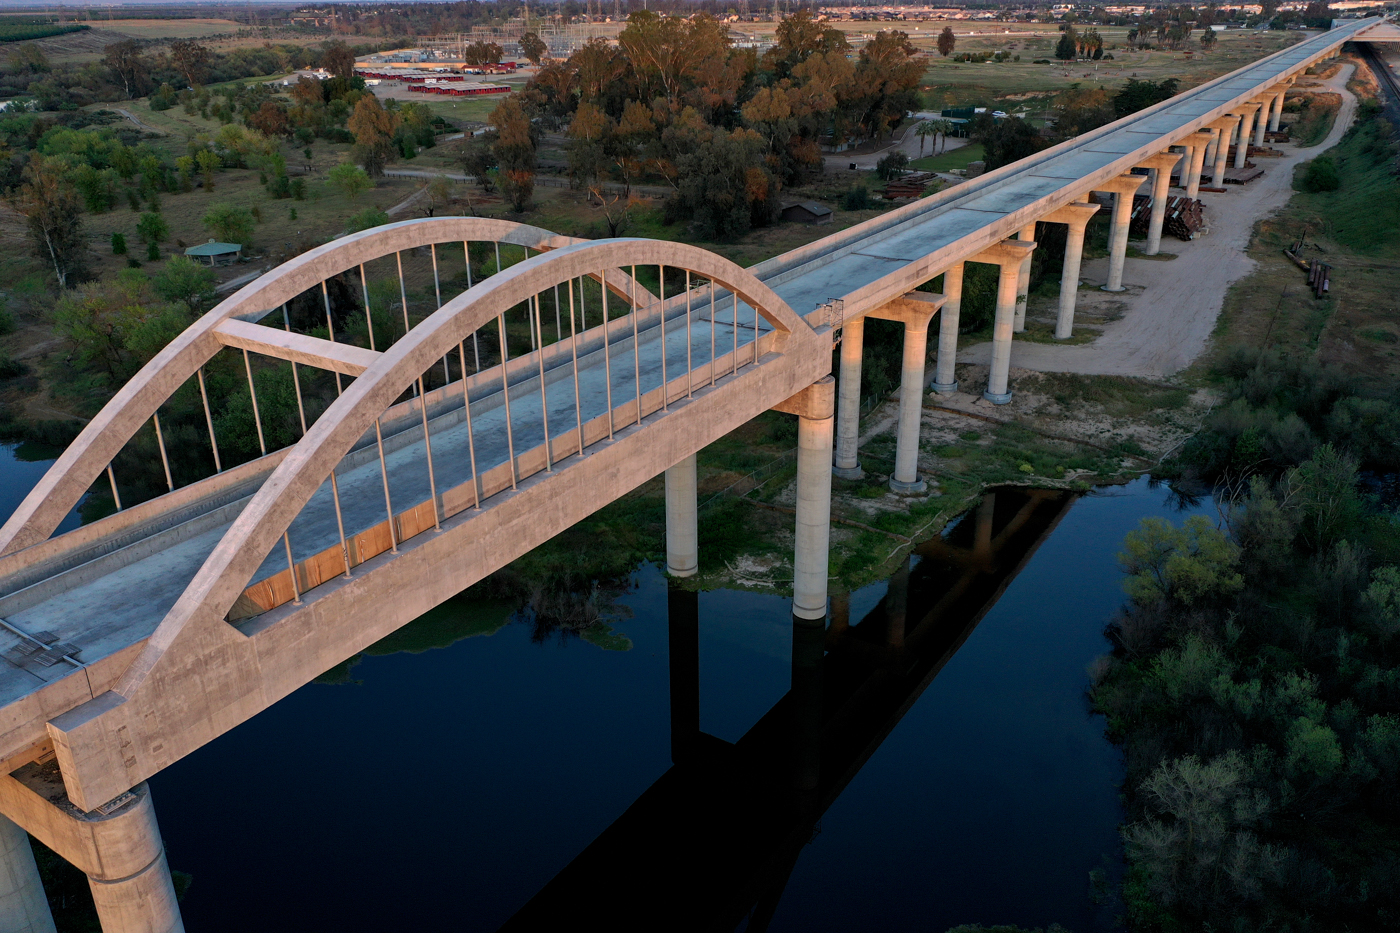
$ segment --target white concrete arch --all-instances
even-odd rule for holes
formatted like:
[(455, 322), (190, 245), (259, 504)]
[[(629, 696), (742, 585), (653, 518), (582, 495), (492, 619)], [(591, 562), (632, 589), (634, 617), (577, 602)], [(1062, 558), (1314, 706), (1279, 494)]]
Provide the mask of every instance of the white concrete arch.
[(629, 265), (661, 265), (690, 271), (733, 293), (756, 310), (775, 330), (767, 352), (783, 353), (791, 348), (825, 353), (830, 344), (752, 274), (720, 256), (690, 245), (639, 239), (580, 242), (526, 260), (456, 296), (387, 350), (335, 401), (291, 450), (246, 506), (152, 636), (145, 649), (116, 685), (114, 692), (128, 698), (138, 691), (150, 672), (189, 627), (229, 629), (223, 620), (273, 546), (335, 467), (387, 408), (429, 368), (483, 325), (535, 295), (574, 279)]
[(326, 279), (399, 251), (437, 244), (494, 241), (546, 252), (583, 241), (524, 224), (480, 217), (436, 217), (389, 224), (337, 239), (300, 255), (251, 282), (213, 308), (171, 342), (118, 391), (59, 458), (0, 529), (0, 556), (46, 541), (66, 515), (132, 437), (172, 395), (225, 345), (215, 336), (216, 327), (230, 319), (254, 320)]

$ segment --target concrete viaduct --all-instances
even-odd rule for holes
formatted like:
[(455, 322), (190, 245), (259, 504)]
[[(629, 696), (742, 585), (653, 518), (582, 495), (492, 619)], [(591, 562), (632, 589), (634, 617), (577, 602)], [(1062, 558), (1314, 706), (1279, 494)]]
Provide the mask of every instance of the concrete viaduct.
[[(793, 611), (799, 621), (827, 618), (830, 475), (857, 476), (858, 388), (865, 317), (901, 320), (906, 330), (894, 489), (913, 495), (924, 489), (916, 467), (929, 326), (940, 315), (934, 391), (952, 391), (963, 265), (976, 261), (1000, 267), (988, 400), (1007, 402), (1011, 342), (1024, 320), (1024, 293), (1038, 223), (1064, 223), (1070, 230), (1057, 333), (1070, 334), (1090, 193), (1113, 193), (1109, 289), (1121, 289), (1133, 193), (1146, 183), (1153, 198), (1148, 253), (1158, 246), (1172, 167), (1193, 195), (1208, 171), (1222, 178), (1229, 141), (1257, 139), (1277, 121), (1289, 82), (1349, 40), (1395, 41), (1400, 31), (1378, 19), (1351, 21), (1116, 123), (746, 270), (693, 245), (634, 239), (579, 241), (505, 221), (452, 217), (400, 222), (336, 240), (274, 269), (213, 308), (144, 367), (85, 428), (0, 531), (0, 930), (54, 930), (23, 832), (28, 831), (88, 875), (105, 933), (165, 933), (183, 928), (145, 779), (657, 474), (666, 475), (668, 570), (681, 577), (697, 571), (696, 452), (767, 409), (799, 417)], [(293, 330), (278, 310), (308, 291), (329, 303), (325, 283), (374, 261), (414, 253), (462, 250), (476, 242), (534, 253), (449, 297), (390, 346), (366, 349)], [(290, 446), (268, 451), (252, 379), (254, 355), (335, 373), (339, 396)], [(96, 482), (112, 482), (112, 459), (152, 423), (170, 491), (55, 538), (59, 523)], [(224, 470), (204, 383), (204, 365), (223, 352), (243, 355), (262, 457)], [(189, 384), (203, 396), (216, 473), (176, 488), (160, 430), (160, 407)], [(508, 317), (530, 320), (533, 350), (512, 358), (503, 338)], [(569, 316), (549, 342), (541, 316), (541, 295)], [(460, 377), (427, 392), (423, 374), (456, 361)], [(640, 265), (672, 270), (654, 295), (633, 274)], [(493, 340), (501, 351), (494, 365), (467, 365)], [(839, 335), (841, 396), (830, 373)], [(942, 294), (914, 291), (942, 276)]]

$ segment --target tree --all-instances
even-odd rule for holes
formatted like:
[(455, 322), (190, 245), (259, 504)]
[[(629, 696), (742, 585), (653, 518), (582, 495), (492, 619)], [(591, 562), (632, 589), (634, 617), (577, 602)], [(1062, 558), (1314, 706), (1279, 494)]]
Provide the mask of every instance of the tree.
[(915, 126), (914, 131), (919, 138), (920, 144), (920, 151), (919, 155), (922, 159), (924, 147), (927, 137), (934, 136), (936, 141), (937, 136), (940, 131), (937, 121), (923, 120)]
[(328, 174), (328, 181), (337, 188), (350, 200), (357, 200), (360, 194), (374, 186), (373, 180), (359, 166), (346, 162), (333, 167)]
[(369, 207), (352, 216), (347, 222), (347, 230), (351, 233), (359, 232), (377, 226), (389, 223), (390, 219), (386, 213), (379, 208)]
[(205, 190), (210, 191), (214, 190), (214, 174), (222, 165), (222, 160), (216, 153), (209, 149), (202, 149), (196, 154), (195, 159), (201, 171)]
[(270, 100), (262, 103), (257, 112), (248, 117), (247, 122), (249, 126), (270, 137), (291, 135), (292, 128), (288, 118), (286, 108)]
[(139, 43), (134, 40), (124, 40), (107, 45), (104, 49), (103, 62), (121, 83), (127, 99), (141, 96), (149, 85), (149, 66), (142, 55)]
[(592, 102), (584, 101), (579, 103), (568, 130), (569, 141), (567, 151), (571, 179), (578, 185), (587, 185), (602, 175), (606, 161), (606, 141), (610, 126), (610, 120), (604, 111)]
[(170, 302), (182, 302), (192, 314), (198, 315), (214, 302), (216, 278), (214, 271), (207, 266), (195, 262), (185, 256), (176, 256), (169, 259), (161, 270), (152, 277), (154, 291), (163, 299)]
[(111, 250), (114, 255), (125, 255), (127, 252), (127, 247), (124, 235), (120, 232), (113, 232), (111, 239)]
[(435, 217), (436, 211), (451, 204), (453, 197), (453, 183), (448, 177), (438, 175), (426, 181), (422, 188), (424, 210), (427, 217)]
[(956, 44), (956, 38), (951, 26), (945, 26), (937, 38), (937, 49), (942, 56), (946, 58), (954, 51)]
[(856, 105), (862, 108), (857, 122), (865, 127), (867, 135), (874, 136), (893, 128), (907, 112), (916, 109), (921, 102), (916, 90), (925, 68), (918, 58), (918, 50), (901, 30), (880, 31), (861, 49), (854, 80), (859, 96), (855, 98)]
[(1209, 51), (1215, 44), (1217, 39), (1217, 35), (1214, 29), (1206, 27), (1199, 38), (1199, 43), (1203, 51)]
[(203, 224), (219, 242), (238, 243), (245, 248), (251, 244), (254, 220), (250, 211), (245, 208), (235, 206), (226, 202), (222, 202), (212, 206), (202, 219)]
[(170, 48), (171, 62), (185, 78), (190, 87), (199, 87), (207, 73), (211, 52), (209, 48), (189, 39), (180, 39), (172, 42)]
[(395, 152), (394, 136), (401, 122), (398, 114), (385, 110), (374, 95), (366, 94), (359, 99), (347, 124), (356, 141), (354, 151), (355, 158), (362, 163), (366, 172), (373, 178), (383, 174), (384, 167), (392, 158)]
[(342, 40), (333, 40), (324, 45), (321, 60), (322, 66), (336, 78), (348, 80), (354, 77), (355, 57)]
[(876, 171), (877, 176), (886, 182), (897, 179), (905, 173), (909, 160), (908, 155), (901, 151), (897, 150), (883, 157), (877, 162)]
[(10, 204), (26, 218), (26, 228), (35, 255), (52, 266), (59, 288), (66, 288), (85, 273), (86, 240), (82, 226), (79, 195), (76, 189), (66, 178), (66, 164), (59, 158), (47, 158), (38, 152), (33, 152), (22, 176), (23, 181), (9, 197)]
[(519, 42), (523, 56), (533, 64), (537, 66), (548, 52), (548, 46), (534, 31), (529, 31), (522, 34)]
[(502, 47), (496, 43), (479, 41), (466, 46), (463, 51), (463, 57), (464, 63), (470, 66), (478, 66), (500, 62), (503, 52)]
[(499, 104), (489, 118), (498, 136), (493, 148), (500, 171), (500, 182), (503, 192), (516, 212), (524, 211), (532, 198), (535, 169), (535, 128), (520, 101), (513, 95)]
[(137, 225), (137, 235), (148, 247), (153, 246), (167, 239), (169, 234), (169, 228), (167, 222), (159, 213), (149, 212), (142, 214)]
[(1113, 98), (1113, 105), (1116, 115), (1120, 118), (1167, 100), (1176, 94), (1179, 83), (1176, 78), (1166, 78), (1159, 82), (1129, 78), (1126, 84)]
[(183, 307), (160, 301), (152, 292), (151, 283), (141, 271), (127, 269), (115, 277), (79, 286), (61, 296), (53, 312), (55, 331), (73, 344), (75, 360), (82, 366), (106, 374), (112, 383), (120, 383), (130, 376), (187, 326), (190, 317)]
[(1162, 518), (1145, 518), (1138, 528), (1126, 536), (1119, 562), (1129, 577), (1123, 586), (1138, 604), (1149, 605), (1160, 600), (1169, 600), (1189, 605), (1205, 597), (1236, 592), (1243, 587), (1243, 577), (1236, 571), (1242, 550), (1205, 517), (1199, 515), (1188, 518), (1182, 528), (1176, 528)]
[(971, 138), (984, 146), (984, 162), (988, 171), (1022, 159), (1043, 149), (1047, 144), (1033, 125), (1017, 117), (1008, 117), (998, 120), (987, 114), (980, 114), (973, 120)]
[(1063, 61), (1073, 61), (1077, 56), (1077, 35), (1072, 26), (1066, 26), (1056, 46), (1055, 57)]

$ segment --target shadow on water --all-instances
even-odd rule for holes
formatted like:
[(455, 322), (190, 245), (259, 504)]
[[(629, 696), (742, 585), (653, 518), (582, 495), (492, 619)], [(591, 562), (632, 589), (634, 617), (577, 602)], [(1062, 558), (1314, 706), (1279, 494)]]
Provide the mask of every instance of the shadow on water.
[[(1008, 488), (992, 491), (944, 536), (924, 543), (891, 579), (883, 599), (863, 618), (851, 619), (849, 593), (835, 597), (829, 624), (792, 619), (791, 689), (743, 736), (732, 744), (700, 730), (699, 594), (674, 587), (668, 591), (671, 746), (672, 767), (501, 929), (510, 931), (569, 927), (591, 919), (610, 928), (656, 927), (701, 930), (767, 930), (801, 851), (818, 831), (819, 820), (950, 660), (1072, 506), (1075, 497), (1068, 492)], [(627, 896), (618, 897), (617, 879), (626, 879)]]

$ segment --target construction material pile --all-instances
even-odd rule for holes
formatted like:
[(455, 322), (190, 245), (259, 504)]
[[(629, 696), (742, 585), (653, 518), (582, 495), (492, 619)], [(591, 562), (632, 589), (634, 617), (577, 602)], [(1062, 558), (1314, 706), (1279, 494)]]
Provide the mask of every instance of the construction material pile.
[(1306, 272), (1309, 289), (1314, 293), (1315, 298), (1322, 298), (1330, 291), (1330, 273), (1332, 269), (1331, 265), (1314, 259), (1302, 259), (1301, 254), (1305, 241), (1299, 240), (1289, 249), (1284, 249), (1284, 255)]
[[(1204, 225), (1203, 202), (1183, 196), (1169, 196), (1166, 200), (1166, 210), (1163, 223), (1163, 233), (1186, 241), (1193, 240)], [(1130, 233), (1145, 237), (1148, 233), (1151, 211), (1151, 197), (1139, 195), (1134, 198), (1133, 210), (1130, 223)]]

